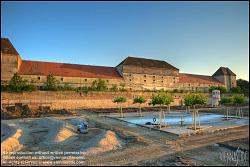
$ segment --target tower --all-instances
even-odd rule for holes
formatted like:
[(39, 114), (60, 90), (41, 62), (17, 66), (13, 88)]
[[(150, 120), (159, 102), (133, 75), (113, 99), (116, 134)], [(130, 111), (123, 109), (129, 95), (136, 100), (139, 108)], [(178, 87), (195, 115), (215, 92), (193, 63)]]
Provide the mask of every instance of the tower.
[(1, 38), (1, 84), (5, 84), (10, 80), (14, 73), (18, 72), (20, 66), (22, 61), (20, 56), (19, 54), (14, 47), (8, 38)]
[(236, 74), (235, 74), (227, 67), (220, 67), (212, 76), (216, 79), (224, 84), (227, 90), (231, 90), (230, 89), (237, 86), (236, 79)]

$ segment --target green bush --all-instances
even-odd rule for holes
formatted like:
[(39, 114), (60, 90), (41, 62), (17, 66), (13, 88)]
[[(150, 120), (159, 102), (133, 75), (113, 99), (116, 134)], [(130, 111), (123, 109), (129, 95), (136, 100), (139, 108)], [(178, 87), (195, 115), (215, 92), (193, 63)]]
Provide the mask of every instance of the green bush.
[(106, 91), (107, 89), (107, 85), (105, 81), (106, 80), (99, 79), (92, 82), (91, 90), (98, 91)]
[(209, 92), (212, 92), (214, 90), (220, 90), (221, 93), (226, 93), (227, 91), (225, 87), (221, 86), (212, 86), (210, 87), (209, 88)]
[(241, 87), (236, 86), (238, 87), (234, 87), (230, 89), (230, 92), (233, 93), (243, 93), (241, 89), (239, 88)]
[(159, 92), (158, 94), (153, 96), (151, 101), (150, 104), (154, 105), (152, 106), (157, 105), (168, 105), (175, 100), (173, 98), (170, 94), (163, 92)]
[(134, 105), (136, 103), (140, 103), (141, 104), (146, 102), (145, 98), (141, 96), (137, 96), (139, 97), (135, 97), (133, 100)]
[(227, 97), (223, 96), (222, 98), (221, 96), (220, 103), (220, 104), (224, 105), (231, 104), (233, 102), (233, 98), (230, 96), (231, 97)]
[(245, 98), (243, 94), (239, 95), (234, 95), (233, 98), (233, 104), (239, 105), (244, 103), (245, 102)]
[(117, 96), (119, 97), (115, 97), (113, 100), (114, 103), (122, 103), (126, 102), (126, 98), (122, 96)]
[(110, 89), (110, 91), (117, 91), (118, 89), (117, 85), (115, 84), (114, 83)]
[(188, 106), (203, 105), (206, 104), (207, 99), (206, 98), (206, 97), (201, 94), (189, 93), (191, 94), (187, 94), (184, 98), (184, 103), (187, 107)]
[(47, 77), (46, 84), (45, 82), (44, 90), (49, 90), (54, 91), (58, 90), (58, 82), (55, 77), (51, 74), (50, 73)]
[(244, 93), (245, 96), (249, 96), (249, 81), (244, 80), (242, 79), (238, 79), (237, 81), (237, 85), (240, 89), (242, 93)]
[(22, 78), (19, 74), (15, 73), (9, 82), (10, 83), (6, 86), (5, 87), (4, 89), (6, 89), (11, 92), (17, 92), (28, 91), (32, 91), (36, 90), (36, 86), (32, 84), (28, 83), (28, 81), (23, 79)]

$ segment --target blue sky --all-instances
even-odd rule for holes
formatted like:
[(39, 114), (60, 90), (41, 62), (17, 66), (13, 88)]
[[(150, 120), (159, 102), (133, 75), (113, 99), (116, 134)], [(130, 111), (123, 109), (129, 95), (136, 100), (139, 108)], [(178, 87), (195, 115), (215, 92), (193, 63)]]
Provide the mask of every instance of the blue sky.
[(180, 69), (181, 72), (207, 75), (211, 75), (221, 66), (226, 66), (236, 73), (238, 78), (249, 80), (249, 12), (249, 2), (1, 2), (1, 37), (8, 37), (21, 55), (22, 59), (95, 65), (108, 66), (115, 66), (128, 56), (132, 56), (164, 60)]

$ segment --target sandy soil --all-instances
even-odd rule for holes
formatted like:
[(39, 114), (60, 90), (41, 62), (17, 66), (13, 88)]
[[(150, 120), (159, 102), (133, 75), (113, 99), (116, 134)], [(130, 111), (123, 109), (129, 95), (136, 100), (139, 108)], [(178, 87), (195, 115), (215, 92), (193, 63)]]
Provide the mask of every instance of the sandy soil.
[[(216, 158), (219, 153), (224, 150), (228, 152), (228, 148), (222, 145), (219, 147), (210, 147), (217, 143), (224, 143), (229, 141), (243, 143), (246, 141), (239, 141), (239, 139), (249, 138), (249, 126), (240, 127), (205, 133), (199, 133), (191, 136), (179, 137), (158, 131), (149, 131), (149, 129), (128, 124), (127, 123), (93, 114), (84, 114), (80, 117), (73, 116), (61, 117), (31, 118), (11, 120), (1, 120), (1, 126), (4, 130), (1, 133), (1, 147), (12, 150), (16, 150), (25, 152), (32, 151), (66, 151), (70, 152), (81, 151), (85, 153), (83, 164), (75, 164), (68, 160), (60, 160), (60, 162), (67, 162), (76, 165), (198, 165), (224, 165), (224, 162), (219, 162)], [(89, 133), (85, 134), (78, 134), (74, 127), (83, 120), (86, 120), (89, 124)], [(49, 160), (44, 160), (38, 163), (43, 164)], [(211, 158), (207, 158), (210, 154)], [(246, 148), (246, 145), (241, 147)]]

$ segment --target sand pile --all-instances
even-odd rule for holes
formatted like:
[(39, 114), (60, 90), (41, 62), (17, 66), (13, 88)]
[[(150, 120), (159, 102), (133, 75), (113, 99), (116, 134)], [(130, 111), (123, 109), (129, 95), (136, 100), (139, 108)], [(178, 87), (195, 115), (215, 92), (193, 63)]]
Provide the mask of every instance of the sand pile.
[(55, 137), (55, 142), (62, 142), (69, 138), (76, 135), (75, 134), (75, 133), (70, 130), (66, 128), (61, 128), (58, 132), (56, 136)]
[(117, 149), (121, 147), (120, 144), (119, 140), (117, 138), (115, 133), (109, 130), (105, 133), (104, 138), (103, 138), (99, 141), (98, 146), (93, 148), (89, 149), (87, 152), (91, 154), (95, 154), (103, 152)]
[(6, 139), (2, 142), (1, 143), (1, 155), (4, 152), (17, 151), (21, 149), (23, 145), (21, 143), (20, 145), (19, 139), (22, 135), (22, 131), (21, 129), (17, 129), (16, 133), (13, 134), (13, 135)]

